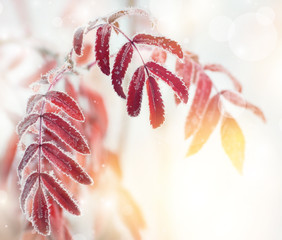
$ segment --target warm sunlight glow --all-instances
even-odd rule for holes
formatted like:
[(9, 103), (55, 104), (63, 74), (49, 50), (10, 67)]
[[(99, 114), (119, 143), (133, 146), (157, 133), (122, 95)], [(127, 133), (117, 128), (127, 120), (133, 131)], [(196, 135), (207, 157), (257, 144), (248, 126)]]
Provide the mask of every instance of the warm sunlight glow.
[(282, 0), (94, 0), (0, 0), (0, 240), (33, 240), (37, 239), (72, 240), (282, 240)]

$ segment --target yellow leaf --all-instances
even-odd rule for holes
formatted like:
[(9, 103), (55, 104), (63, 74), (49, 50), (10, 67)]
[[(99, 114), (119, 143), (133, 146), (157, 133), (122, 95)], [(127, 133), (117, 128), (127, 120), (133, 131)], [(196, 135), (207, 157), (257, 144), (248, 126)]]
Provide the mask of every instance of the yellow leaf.
[(238, 124), (235, 120), (234, 118), (226, 117), (225, 117), (222, 122), (221, 129), (221, 137), (222, 145), (226, 153), (231, 160), (232, 163), (237, 170), (242, 174), (243, 165), (244, 161), (245, 145), (245, 141), (244, 136), (241, 129)]

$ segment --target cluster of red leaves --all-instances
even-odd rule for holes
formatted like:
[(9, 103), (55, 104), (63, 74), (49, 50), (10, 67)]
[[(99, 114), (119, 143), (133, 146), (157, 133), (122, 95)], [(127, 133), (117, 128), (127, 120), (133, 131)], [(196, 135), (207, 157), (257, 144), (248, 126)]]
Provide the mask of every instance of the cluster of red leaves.
[[(150, 122), (153, 128), (159, 127), (164, 121), (164, 105), (158, 82), (159, 78), (169, 85), (175, 93), (176, 103), (182, 102), (187, 103), (190, 84), (196, 84), (196, 92), (186, 121), (185, 132), (186, 139), (193, 136), (188, 155), (194, 154), (200, 150), (211, 134), (221, 119), (221, 136), (223, 148), (237, 169), (241, 172), (244, 155), (244, 137), (236, 120), (229, 113), (218, 110), (223, 98), (238, 106), (251, 110), (265, 121), (264, 116), (260, 109), (243, 99), (240, 94), (242, 88), (239, 82), (225, 69), (219, 65), (201, 65), (197, 57), (189, 52), (184, 53), (178, 43), (164, 37), (145, 34), (136, 34), (133, 38), (129, 38), (119, 27), (118, 19), (123, 16), (135, 14), (148, 17), (147, 13), (139, 9), (131, 9), (117, 12), (107, 17), (101, 18), (89, 23), (88, 27), (80, 27), (75, 32), (73, 40), (73, 51), (78, 55), (76, 64), (81, 65), (88, 61), (92, 47), (84, 42), (84, 35), (96, 28), (96, 39), (94, 49), (97, 64), (104, 75), (111, 75), (112, 84), (115, 91), (119, 96), (127, 101), (127, 111), (130, 116), (138, 116), (140, 112), (144, 86), (146, 82), (150, 114)], [(40, 84), (49, 82), (49, 90), (44, 94), (35, 94), (28, 101), (25, 118), (20, 122), (17, 129), (20, 141), (26, 137), (27, 133), (32, 141), (28, 143), (22, 158), (18, 166), (18, 175), (22, 186), (20, 200), (22, 209), (37, 232), (42, 235), (50, 235), (51, 229), (61, 236), (53, 236), (58, 239), (70, 239), (70, 235), (62, 216), (62, 208), (75, 215), (80, 215), (80, 210), (78, 205), (64, 185), (68, 185), (71, 179), (82, 184), (92, 184), (92, 178), (99, 183), (100, 176), (103, 172), (102, 165), (106, 164), (110, 166), (117, 176), (121, 179), (121, 172), (118, 157), (104, 148), (102, 142), (107, 130), (107, 117), (104, 105), (100, 96), (81, 83), (78, 92), (68, 79), (65, 84), (66, 93), (52, 90), (56, 83), (63, 78), (65, 72), (73, 69), (68, 66), (54, 73), (51, 72), (40, 80)], [(130, 230), (135, 239), (140, 239), (140, 230), (145, 224), (140, 210), (128, 192), (120, 185), (119, 190), (119, 206), (126, 204), (131, 207), (131, 215), (120, 210), (120, 215), (124, 222)], [(212, 95), (214, 84), (205, 71), (224, 72), (231, 80), (237, 93), (229, 90), (220, 91)], [(127, 96), (124, 92), (123, 81), (135, 51), (140, 57), (143, 64), (135, 70), (129, 84)], [(110, 40), (113, 31), (124, 36), (127, 41), (116, 54), (110, 55)], [(163, 66), (166, 62), (167, 52), (177, 57), (176, 70), (177, 75), (171, 72)], [(154, 47), (150, 62), (145, 62), (139, 50), (139, 45), (148, 45)], [(86, 156), (95, 146), (95, 150), (91, 157), (90, 176), (86, 173), (85, 166)], [(81, 97), (88, 101), (84, 116), (78, 104)], [(60, 230), (51, 222), (63, 222)], [(116, 58), (111, 70), (110, 56)]]
[(17, 130), (20, 141), (28, 132), (33, 141), (28, 145), (18, 166), (18, 175), (22, 186), (20, 200), (22, 211), (27, 214), (27, 219), (30, 221), (37, 232), (43, 235), (49, 235), (51, 230), (50, 223), (50, 206), (53, 205), (53, 201), (57, 202), (60, 206), (72, 214), (76, 215), (80, 215), (80, 210), (78, 205), (69, 192), (62, 183), (61, 172), (80, 184), (92, 184), (92, 179), (74, 158), (73, 151), (83, 154), (90, 154), (90, 150), (86, 141), (79, 131), (75, 128), (71, 122), (79, 121), (84, 122), (84, 116), (77, 103), (74, 99), (67, 94), (62, 92), (51, 90), (55, 83), (62, 78), (62, 72), (48, 75), (48, 80), (52, 82), (46, 94), (36, 94), (31, 97), (28, 102), (26, 112), (26, 116), (18, 125)]
[[(42, 153), (46, 154), (42, 168), (48, 170), (52, 169), (63, 184), (75, 192), (78, 190), (72, 184), (71, 178), (81, 183), (88, 184), (87, 179), (83, 178), (75, 179), (77, 177), (71, 169), (66, 168), (62, 162), (69, 166), (66, 161), (71, 161), (61, 154), (69, 152), (78, 147), (73, 154), (73, 160), (77, 158), (75, 166), (69, 165), (75, 170), (79, 163), (86, 167), (87, 171), (91, 177), (95, 180), (95, 189), (99, 188), (101, 179), (103, 179), (105, 170), (111, 168), (119, 183), (115, 190), (117, 196), (116, 209), (120, 217), (135, 239), (140, 239), (140, 231), (145, 225), (141, 211), (131, 195), (121, 184), (122, 174), (119, 162), (119, 157), (103, 147), (103, 140), (106, 134), (108, 123), (108, 119), (105, 105), (101, 96), (82, 81), (77, 90), (67, 76), (65, 76), (65, 89), (66, 93), (54, 91), (48, 91), (45, 95), (37, 94), (33, 95), (29, 100), (26, 112), (33, 117), (27, 117), (32, 125), (28, 126), (24, 124), (26, 117), (19, 125), (18, 129), (20, 137), (29, 133), (37, 142), (38, 138), (38, 134), (33, 133), (36, 132), (36, 122), (39, 118), (36, 114), (41, 111), (43, 102), (46, 100), (45, 107), (47, 113), (54, 113), (64, 118), (69, 117), (68, 121), (85, 136), (89, 146), (87, 151), (92, 151), (90, 159), (79, 151), (81, 143), (77, 146), (70, 146), (71, 142), (67, 142), (53, 130), (44, 127), (42, 139), (48, 143), (42, 142)], [(39, 151), (37, 143), (32, 143), (26, 149), (23, 157), (18, 166), (20, 179), (24, 169), (26, 178), (20, 182), (26, 181), (21, 196), (21, 207), (27, 212), (27, 216), (30, 221), (22, 236), (22, 239), (40, 239), (48, 240), (53, 239), (60, 240), (71, 239), (71, 235), (68, 229), (68, 224), (63, 215), (62, 207), (74, 215), (79, 215), (80, 211), (77, 204), (73, 201), (68, 192), (62, 191), (62, 183), (59, 187), (54, 181), (51, 175), (45, 172), (40, 173), (43, 187), (39, 189), (38, 185), (35, 187), (39, 174), (27, 166), (38, 157), (35, 153)], [(103, 212), (97, 214), (96, 219), (100, 224), (95, 227), (97, 236), (107, 229), (107, 223)], [(33, 211), (36, 210), (45, 213), (46, 218), (41, 219), (47, 221), (47, 225), (38, 220), (36, 215), (33, 220)], [(81, 100), (88, 103), (83, 105), (83, 116), (79, 110), (78, 104)], [(61, 150), (51, 156), (52, 151), (54, 151), (56, 145)], [(49, 166), (52, 160), (57, 168), (53, 169)], [(45, 234), (43, 231), (47, 226), (51, 231)], [(16, 149), (18, 140), (13, 141), (12, 145)], [(32, 230), (34, 226), (39, 234), (34, 234)], [(131, 209), (130, 212), (124, 211), (125, 207)], [(68, 108), (74, 103), (77, 107)], [(11, 159), (15, 157), (15, 152), (14, 150)], [(60, 172), (67, 173), (64, 177)], [(80, 123), (76, 119), (81, 119)], [(84, 164), (88, 160), (88, 165)], [(35, 161), (32, 166), (36, 166)], [(51, 140), (54, 144), (50, 145)], [(58, 191), (54, 192), (55, 187)], [(58, 159), (62, 159), (61, 163)], [(79, 177), (83, 177), (84, 173)], [(74, 163), (72, 160), (70, 164)]]
[[(177, 61), (176, 66), (176, 71), (183, 79), (187, 87), (189, 87), (191, 83), (196, 85), (196, 89), (194, 98), (186, 120), (185, 129), (185, 137), (186, 139), (193, 136), (187, 155), (188, 156), (192, 155), (198, 152), (208, 140), (211, 134), (221, 119), (221, 135), (222, 145), (225, 151), (238, 171), (241, 172), (243, 167), (245, 142), (243, 134), (236, 120), (222, 106), (222, 101), (226, 100), (235, 105), (250, 110), (264, 121), (266, 121), (263, 112), (258, 107), (244, 100), (241, 94), (242, 88), (240, 83), (225, 68), (220, 65), (215, 64), (202, 66), (199, 62), (197, 56), (185, 51), (184, 62)], [(227, 75), (233, 83), (235, 91), (223, 90), (212, 95), (212, 90), (214, 84), (206, 72), (207, 70), (210, 71), (223, 73)]]
[[(66, 71), (72, 70), (72, 63), (58, 72), (51, 72), (44, 76), (38, 81), (38, 85), (49, 83), (49, 90), (44, 94), (35, 94), (28, 101), (25, 118), (18, 125), (17, 130), (21, 144), (24, 148), (24, 153), (18, 166), (18, 174), (21, 185), (20, 201), (22, 210), (37, 232), (49, 239), (52, 227), (52, 237), (55, 227), (50, 222), (60, 221), (57, 214), (52, 214), (52, 209), (56, 205), (59, 209), (63, 208), (73, 214), (80, 215), (80, 210), (76, 202), (72, 197), (69, 191), (65, 189), (65, 185), (69, 185), (70, 179), (82, 184), (92, 184), (92, 179), (81, 166), (81, 162), (86, 159), (85, 154), (89, 154), (93, 146), (101, 145), (107, 126), (107, 120), (104, 107), (95, 103), (100, 100), (98, 95), (81, 85), (78, 94), (68, 80), (66, 83), (66, 90), (69, 94), (58, 91), (52, 90), (56, 83), (61, 79)], [(155, 103), (156, 99), (161, 101), (157, 84), (153, 77), (149, 75), (149, 71), (157, 76), (163, 77), (159, 74), (164, 74), (164, 78), (179, 95), (179, 97), (187, 100), (188, 91), (178, 78), (161, 66), (152, 61), (140, 67), (134, 75), (132, 83), (131, 98), (132, 103), (128, 102), (129, 113), (134, 116), (139, 114), (146, 71), (149, 79), (147, 83), (152, 114), (152, 119), (158, 119), (161, 112), (161, 119), (163, 119), (163, 111), (159, 111), (159, 107), (163, 108), (163, 104)], [(141, 9), (131, 11), (122, 11), (110, 16), (107, 24), (101, 25), (97, 30), (97, 35), (95, 47), (96, 60), (103, 73), (110, 75), (109, 62), (109, 40), (112, 27), (117, 32), (119, 32), (118, 24), (115, 20), (125, 14), (145, 14)], [(133, 55), (133, 47), (137, 49), (134, 43), (151, 45), (162, 44), (162, 48), (180, 56), (183, 52), (177, 43), (161, 37), (155, 37), (143, 34), (135, 37), (134, 41), (130, 41), (129, 49)], [(114, 88), (119, 89), (119, 83), (124, 77), (129, 61), (124, 69), (122, 61), (127, 59), (122, 51), (117, 56), (112, 75)], [(75, 33), (73, 49), (77, 55), (82, 55), (82, 51), (84, 28), (79, 28)], [(140, 236), (138, 229), (145, 224), (133, 224), (124, 215), (123, 220), (134, 236)], [(88, 113), (85, 118), (78, 105), (79, 97), (86, 98), (88, 102)], [(106, 160), (102, 157), (107, 150), (100, 147), (93, 155), (104, 164)], [(101, 172), (95, 161), (96, 167), (93, 160), (90, 169), (94, 169), (94, 172), (90, 171), (93, 178), (98, 179)], [(122, 174), (117, 160), (109, 162), (118, 175)], [(61, 229), (59, 239), (67, 236), (68, 231), (66, 227)], [(134, 207), (134, 212), (140, 212), (128, 193), (126, 193)], [(86, 61), (88, 57), (82, 56), (76, 63)], [(117, 68), (121, 69), (123, 75), (117, 74)], [(139, 213), (139, 218), (141, 222), (145, 222)], [(14, 147), (18, 140), (12, 142)], [(11, 159), (15, 158), (15, 150), (13, 155)], [(121, 187), (122, 192), (128, 192)], [(81, 132), (86, 136), (82, 137)], [(86, 139), (90, 144), (89, 148)], [(157, 120), (153, 120), (155, 125)], [(161, 124), (163, 120), (157, 124)]]
[[(138, 48), (138, 45), (147, 45), (157, 47), (173, 54), (179, 59), (183, 59), (183, 53), (179, 44), (172, 40), (163, 37), (146, 34), (137, 34), (131, 39), (120, 29), (117, 20), (122, 16), (130, 14), (137, 14), (147, 16), (149, 15), (141, 9), (132, 9), (123, 11), (115, 13), (105, 18), (99, 19), (104, 23), (98, 24), (98, 20), (86, 27), (81, 27), (76, 30), (73, 41), (73, 48), (78, 56), (83, 56), (83, 43), (84, 35), (97, 27), (95, 46), (95, 53), (97, 65), (105, 75), (111, 75), (112, 83), (115, 92), (122, 98), (127, 100), (127, 110), (129, 115), (133, 117), (138, 116), (140, 112), (145, 82), (148, 96), (150, 115), (150, 122), (153, 128), (159, 127), (164, 121), (164, 107), (162, 98), (157, 80), (160, 79), (169, 85), (182, 102), (187, 103), (188, 99), (188, 89), (180, 78), (176, 75), (168, 70), (158, 62), (153, 61), (145, 62)], [(138, 53), (144, 65), (137, 68), (134, 73), (129, 84), (127, 97), (124, 92), (122, 84), (128, 67), (131, 62), (134, 51)], [(110, 66), (110, 38), (113, 30), (123, 35), (127, 41), (120, 49), (115, 56), (115, 60), (111, 71)]]

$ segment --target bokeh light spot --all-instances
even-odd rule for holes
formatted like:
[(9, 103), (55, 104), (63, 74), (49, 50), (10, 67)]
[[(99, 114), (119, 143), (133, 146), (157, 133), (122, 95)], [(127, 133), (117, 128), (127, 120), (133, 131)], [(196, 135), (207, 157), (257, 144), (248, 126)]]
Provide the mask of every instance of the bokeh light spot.
[[(261, 23), (261, 21), (258, 21), (257, 14), (253, 13), (248, 13), (238, 17), (231, 25), (229, 32), (229, 45), (232, 51), (235, 55), (241, 59), (248, 61), (258, 61), (263, 59), (269, 55), (274, 49), (276, 45), (277, 37), (277, 32), (273, 24), (266, 25)], [(265, 20), (267, 17), (261, 17)]]
[(272, 8), (268, 7), (261, 7), (257, 12), (256, 14), (257, 18), (258, 21), (263, 25), (268, 25), (273, 23), (275, 16), (275, 14)]

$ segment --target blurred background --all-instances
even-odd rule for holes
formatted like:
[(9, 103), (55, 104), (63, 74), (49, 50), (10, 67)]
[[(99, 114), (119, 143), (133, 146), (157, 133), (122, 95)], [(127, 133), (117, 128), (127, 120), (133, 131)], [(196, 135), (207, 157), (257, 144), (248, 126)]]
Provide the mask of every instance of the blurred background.
[[(224, 65), (243, 84), (243, 97), (263, 109), (267, 121), (266, 125), (248, 111), (236, 108), (233, 113), (245, 135), (246, 145), (245, 163), (242, 176), (238, 173), (221, 147), (219, 126), (214, 132), (207, 143), (198, 154), (185, 159), (190, 140), (184, 142), (184, 125), (191, 101), (186, 105), (175, 106), (173, 95), (167, 86), (161, 85), (165, 103), (166, 120), (163, 126), (153, 131), (149, 123), (148, 102), (144, 97), (140, 116), (136, 118), (127, 117), (125, 104), (113, 91), (110, 81), (95, 68), (83, 76), (103, 98), (108, 112), (109, 126), (104, 143), (107, 148), (118, 153), (123, 174), (122, 184), (132, 195), (142, 212), (146, 225), (140, 233), (143, 240), (157, 240), (207, 240), (282, 240), (282, 234), (282, 49), (282, 2), (278, 0), (139, 0), (45, 0), (0, 0), (0, 155), (2, 160), (9, 146), (10, 137), (15, 131), (15, 124), (23, 116), (26, 103), (32, 91), (25, 87), (42, 70), (42, 59), (34, 52), (39, 51), (41, 55), (47, 50), (47, 57), (56, 57), (61, 63), (72, 45), (72, 36), (75, 28), (95, 18), (126, 7), (140, 7), (150, 12), (157, 22), (156, 29), (161, 34), (178, 41), (185, 49), (198, 55), (201, 63), (216, 63)], [(1, 187), (0, 192), (0, 239), (19, 239), (22, 229), (21, 224), (22, 218), (15, 195), (16, 189)], [(83, 217), (69, 217), (74, 240), (83, 240), (94, 239), (93, 224), (97, 211), (98, 191), (89, 196), (85, 187), (81, 202)], [(113, 231), (110, 225), (106, 228), (109, 234), (96, 239), (134, 239), (116, 216), (107, 213), (109, 222), (115, 226)], [(220, 88), (229, 88), (226, 77), (212, 72), (210, 76)], [(110, 196), (101, 201), (107, 212), (114, 207)], [(124, 20), (122, 27), (128, 34), (133, 26)], [(193, 96), (194, 88), (190, 88), (190, 95)]]

